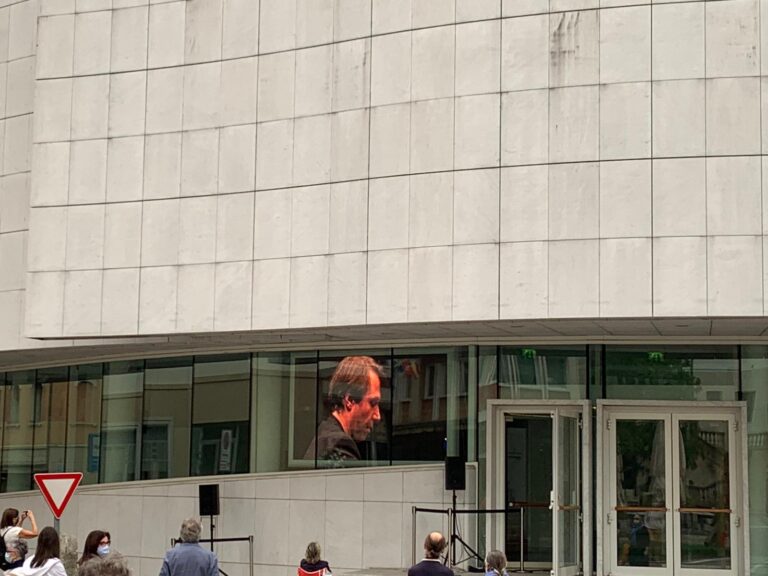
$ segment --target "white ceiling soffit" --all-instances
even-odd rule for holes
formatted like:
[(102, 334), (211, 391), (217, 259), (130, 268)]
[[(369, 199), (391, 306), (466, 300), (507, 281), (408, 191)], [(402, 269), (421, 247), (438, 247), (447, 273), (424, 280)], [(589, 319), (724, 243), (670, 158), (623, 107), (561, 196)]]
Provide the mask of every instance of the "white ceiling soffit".
[(645, 318), (528, 320), (509, 320), (439, 323), (420, 323), (298, 329), (293, 330), (214, 333), (126, 338), (40, 341), (40, 347), (0, 352), (0, 370), (50, 366), (96, 361), (221, 351), (312, 349), (337, 349), (367, 346), (379, 347), (452, 344), (537, 343), (592, 343), (683, 342), (730, 343), (737, 342), (768, 343), (768, 317), (742, 318), (674, 318), (652, 319)]

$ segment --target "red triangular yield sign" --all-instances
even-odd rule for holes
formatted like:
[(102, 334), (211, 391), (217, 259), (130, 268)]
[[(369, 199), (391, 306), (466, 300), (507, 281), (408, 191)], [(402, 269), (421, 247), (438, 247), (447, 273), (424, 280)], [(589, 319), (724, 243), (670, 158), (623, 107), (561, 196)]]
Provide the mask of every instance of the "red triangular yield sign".
[(56, 518), (59, 519), (83, 477), (82, 472), (75, 472), (71, 473), (38, 473), (33, 476), (46, 502)]

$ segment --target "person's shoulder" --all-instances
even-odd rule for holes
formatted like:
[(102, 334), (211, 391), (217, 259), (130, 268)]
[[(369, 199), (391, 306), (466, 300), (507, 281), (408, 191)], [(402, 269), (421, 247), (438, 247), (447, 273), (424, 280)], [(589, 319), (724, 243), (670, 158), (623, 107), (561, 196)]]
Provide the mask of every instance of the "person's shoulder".
[(453, 576), (453, 571), (448, 567), (439, 562), (428, 560), (423, 560), (411, 567), (408, 571), (408, 576)]

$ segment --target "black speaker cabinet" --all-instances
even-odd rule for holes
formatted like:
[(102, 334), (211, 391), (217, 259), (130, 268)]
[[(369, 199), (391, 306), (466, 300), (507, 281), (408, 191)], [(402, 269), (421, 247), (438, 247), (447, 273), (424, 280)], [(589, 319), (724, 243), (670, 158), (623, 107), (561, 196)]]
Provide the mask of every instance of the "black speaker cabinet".
[(199, 512), (200, 516), (218, 516), (220, 512), (219, 499), (219, 484), (209, 484), (207, 485), (199, 485)]
[(446, 457), (445, 462), (445, 490), (465, 490), (466, 486), (465, 467), (465, 463), (461, 457)]

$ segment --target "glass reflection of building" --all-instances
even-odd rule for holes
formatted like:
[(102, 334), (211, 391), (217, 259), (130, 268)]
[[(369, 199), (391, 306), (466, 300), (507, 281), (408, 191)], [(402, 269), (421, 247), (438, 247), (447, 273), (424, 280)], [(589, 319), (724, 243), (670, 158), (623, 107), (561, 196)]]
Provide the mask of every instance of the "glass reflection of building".
[[(4, 493), (30, 489), (34, 471), (82, 470), (86, 484), (238, 473), (287, 471), (324, 467), (324, 463), (302, 458), (320, 422), (329, 415), (325, 400), (329, 379), (338, 361), (350, 354), (371, 355), (382, 367), (381, 420), (360, 447), (362, 460), (347, 465), (382, 466), (443, 461), (446, 455), (458, 455), (470, 462), (477, 461), (482, 502), (486, 457), (486, 402), (490, 399), (539, 400), (683, 400), (693, 402), (745, 400), (747, 404), (750, 530), (753, 563), (767, 558), (761, 544), (768, 535), (768, 346), (537, 346), (486, 345), (418, 348), (381, 348), (370, 350), (279, 351), (126, 360), (1, 373), (2, 447), (0, 454), (0, 488)], [(617, 493), (619, 505), (649, 509), (618, 513), (618, 565), (660, 567), (670, 560), (666, 557), (664, 525), (659, 519), (666, 473), (659, 465), (665, 432), (662, 425), (649, 421), (624, 421), (617, 427)], [(680, 504), (691, 509), (729, 509), (728, 430), (722, 422), (682, 421), (670, 432), (678, 437)], [(533, 509), (524, 522), (527, 560), (535, 564), (551, 556), (551, 512), (543, 505), (549, 496), (540, 490), (552, 473), (547, 457), (552, 439), (545, 421), (519, 419), (507, 429), (508, 449), (526, 463), (527, 476), (509, 474), (509, 500), (529, 503)], [(682, 565), (727, 567), (730, 544), (726, 516), (712, 512), (692, 512), (681, 515)], [(506, 549), (512, 558), (519, 553), (519, 515), (510, 510)]]

